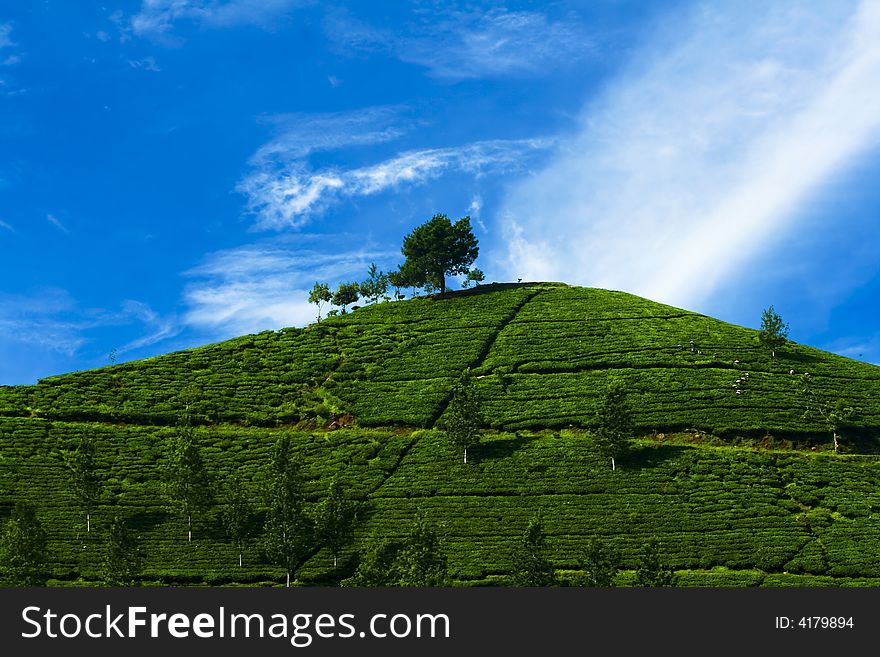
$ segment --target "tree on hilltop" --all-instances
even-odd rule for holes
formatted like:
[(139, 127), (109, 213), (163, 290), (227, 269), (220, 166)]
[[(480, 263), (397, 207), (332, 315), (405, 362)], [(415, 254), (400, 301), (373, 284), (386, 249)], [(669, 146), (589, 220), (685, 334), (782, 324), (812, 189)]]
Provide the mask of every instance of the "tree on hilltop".
[(346, 313), (346, 306), (357, 302), (360, 295), (360, 286), (356, 283), (344, 283), (339, 285), (336, 291), (332, 296), (332, 304), (343, 308), (342, 312)]
[(368, 278), (360, 284), (359, 289), (362, 296), (367, 300), (373, 303), (379, 302), (377, 301), (386, 295), (389, 281), (388, 276), (378, 269), (375, 263), (372, 262), (368, 270)]
[(763, 311), (761, 327), (759, 331), (759, 339), (760, 343), (771, 351), (771, 357), (775, 359), (775, 352), (787, 343), (789, 328), (788, 324), (784, 323), (780, 315), (776, 313), (772, 305)]
[(462, 288), (467, 289), (471, 283), (474, 283), (475, 287), (485, 280), (485, 274), (479, 268), (473, 267), (467, 272), (467, 275), (462, 284)]
[(417, 227), (404, 238), (402, 253), (407, 258), (400, 271), (407, 271), (414, 282), (419, 286), (434, 285), (442, 295), (446, 290), (445, 275), (466, 274), (478, 255), (478, 243), (472, 232), (470, 217), (465, 216), (453, 224), (445, 214), (436, 214), (431, 220)]
[(839, 400), (832, 401), (822, 397), (817, 393), (811, 375), (805, 372), (800, 378), (799, 384), (800, 392), (806, 406), (805, 416), (812, 414), (818, 415), (820, 419), (832, 436), (835, 454), (839, 452), (840, 444), (840, 432), (843, 426), (851, 419), (855, 412), (854, 408)]
[(317, 305), (318, 308), (317, 321), (321, 321), (321, 308), (323, 303), (327, 303), (332, 301), (333, 296), (327, 284), (316, 282), (309, 295), (309, 303), (313, 303)]

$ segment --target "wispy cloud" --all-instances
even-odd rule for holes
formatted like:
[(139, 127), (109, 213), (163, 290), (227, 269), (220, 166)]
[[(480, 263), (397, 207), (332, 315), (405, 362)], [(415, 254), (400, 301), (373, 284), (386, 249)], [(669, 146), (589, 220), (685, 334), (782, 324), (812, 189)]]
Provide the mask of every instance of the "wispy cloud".
[(570, 16), (553, 21), (544, 13), (533, 11), (510, 11), (502, 6), (485, 10), (480, 9), (464, 11), (443, 9), (431, 20), (410, 23), (404, 31), (378, 28), (365, 24), (344, 13), (335, 13), (326, 22), (328, 34), (341, 46), (357, 50), (386, 51), (401, 60), (427, 68), (432, 76), (453, 80), (504, 75), (529, 75), (541, 72), (552, 66), (570, 65), (594, 53), (594, 44), (586, 29)]
[(701, 5), (688, 16), (674, 16), (607, 89), (587, 106), (579, 130), (543, 171), (520, 184), (509, 196), (501, 214), (507, 232), (506, 267), (509, 276), (557, 280), (629, 290), (655, 299), (692, 307), (738, 274), (749, 261), (797, 227), (798, 209), (865, 150), (877, 146), (880, 133), (880, 4), (875, 2), (814, 4), (786, 3), (734, 3)]
[(139, 12), (130, 18), (130, 29), (136, 36), (160, 36), (168, 34), (178, 21), (188, 21), (207, 28), (224, 28), (242, 25), (253, 25), (266, 29), (272, 28), (274, 23), (294, 8), (307, 3), (303, 0), (228, 0), (224, 2), (216, 0), (144, 0)]
[(158, 343), (164, 340), (177, 336), (183, 329), (174, 315), (163, 316), (152, 309), (148, 304), (133, 300), (125, 300), (122, 304), (122, 317), (134, 319), (141, 323), (146, 330), (145, 334), (125, 344), (116, 350), (119, 355)]
[(8, 23), (0, 23), (0, 49), (10, 47), (16, 45), (13, 41), (11, 37), (12, 31), (12, 24), (7, 22)]
[(51, 214), (47, 214), (47, 221), (54, 226), (59, 230), (68, 235), (70, 231), (63, 225), (61, 221)]
[(153, 56), (149, 56), (139, 60), (127, 60), (127, 63), (133, 68), (153, 72), (160, 72), (161, 70), (157, 64)]
[[(193, 281), (185, 289), (184, 300), (187, 310), (182, 320), (190, 327), (208, 332), (217, 339), (288, 326), (302, 326), (314, 320), (316, 308), (308, 303), (308, 292), (316, 280), (334, 283), (343, 280), (361, 280), (371, 262), (382, 262), (397, 255), (367, 247), (353, 251), (328, 253), (317, 248), (321, 235), (299, 237), (297, 243), (281, 238), (213, 253), (206, 256), (202, 264), (186, 273)], [(344, 236), (334, 236), (334, 242), (344, 241)]]
[(238, 184), (236, 190), (247, 196), (247, 210), (257, 216), (257, 228), (278, 230), (303, 226), (312, 216), (322, 213), (332, 204), (346, 197), (371, 195), (409, 185), (418, 185), (452, 171), (463, 172), (478, 176), (490, 171), (520, 171), (531, 155), (546, 149), (551, 143), (543, 139), (522, 140), (492, 140), (473, 143), (455, 148), (432, 148), (407, 151), (375, 164), (350, 169), (332, 168), (313, 170), (304, 159), (278, 166), (273, 163), (258, 167)]
[(0, 220), (0, 228), (2, 228), (14, 233), (15, 232), (16, 232), (12, 225), (2, 220)]

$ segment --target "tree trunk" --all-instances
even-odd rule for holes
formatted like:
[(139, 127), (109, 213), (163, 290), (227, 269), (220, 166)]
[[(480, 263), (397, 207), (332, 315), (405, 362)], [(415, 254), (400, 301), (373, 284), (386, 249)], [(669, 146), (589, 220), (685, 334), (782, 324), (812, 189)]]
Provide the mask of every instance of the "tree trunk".
[(464, 448), (463, 460), (464, 464), (467, 464), (467, 447)]
[(612, 471), (615, 471), (615, 460), (613, 456), (611, 457), (612, 467)]
[(335, 569), (338, 565), (338, 557), (335, 553), (334, 555), (334, 561), (333, 563)]
[(239, 566), (241, 569), (242, 565), (242, 554), (240, 551), (239, 556)]
[(191, 513), (188, 513), (188, 541), (191, 542), (192, 538), (192, 518)]
[(90, 532), (90, 513), (87, 512), (87, 532)]
[(839, 444), (838, 435), (836, 431), (836, 430), (832, 432), (833, 434), (833, 440), (835, 454), (839, 452)]
[(441, 271), (438, 275), (439, 282), (440, 286), (440, 295), (444, 295), (446, 287), (445, 284), (445, 276)]
[(286, 587), (290, 588), (290, 573), (291, 572), (287, 571), (286, 576)]

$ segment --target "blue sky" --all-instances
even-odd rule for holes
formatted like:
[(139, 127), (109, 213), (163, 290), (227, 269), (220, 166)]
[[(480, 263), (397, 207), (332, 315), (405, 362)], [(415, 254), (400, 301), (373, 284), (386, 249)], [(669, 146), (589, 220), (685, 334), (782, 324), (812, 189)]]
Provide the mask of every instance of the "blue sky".
[(120, 362), (267, 329), (307, 324), (315, 315), (305, 298), (314, 281), (362, 280), (371, 261), (387, 271), (399, 264), (402, 236), (437, 212), (473, 218), (487, 280), (549, 280), (620, 289), (757, 328), (762, 308), (772, 304), (790, 324), (792, 339), (880, 364), (880, 229), (880, 5), (876, 2), (508, 2), (312, 2), (305, 0), (157, 0), (73, 3), (47, 0), (0, 5), (0, 384), (32, 383), (42, 376), (108, 364), (111, 351)]

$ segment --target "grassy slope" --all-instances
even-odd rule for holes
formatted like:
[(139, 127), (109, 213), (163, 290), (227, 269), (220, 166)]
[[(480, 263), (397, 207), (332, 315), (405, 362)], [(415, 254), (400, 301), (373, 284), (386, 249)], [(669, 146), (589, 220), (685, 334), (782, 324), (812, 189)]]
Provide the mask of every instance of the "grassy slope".
[[(300, 330), (269, 332), (133, 363), (55, 377), (31, 387), (0, 388), (0, 511), (22, 496), (39, 504), (55, 550), (56, 578), (94, 577), (98, 569), (100, 530), (84, 538), (60, 458), (85, 429), (97, 437), (107, 484), (105, 498), (132, 513), (145, 544), (147, 578), (158, 581), (264, 581), (280, 577), (252, 545), (240, 572), (232, 546), (224, 540), (215, 510), (199, 524), (193, 545), (186, 545), (184, 523), (165, 508), (157, 478), (164, 440), (186, 405), (202, 425), (198, 433), (206, 459), (219, 480), (234, 469), (245, 475), (256, 495), (270, 447), (280, 431), (291, 430), (304, 461), (310, 499), (317, 500), (337, 473), (356, 496), (369, 501), (369, 515), (357, 531), (359, 545), (372, 535), (402, 535), (420, 507), (444, 529), (452, 570), (461, 581), (493, 581), (508, 569), (510, 548), (534, 512), (544, 515), (553, 561), (561, 568), (574, 568), (587, 536), (602, 535), (620, 550), (625, 566), (632, 568), (645, 536), (658, 535), (669, 563), (688, 571), (686, 582), (707, 585), (793, 584), (789, 572), (823, 576), (808, 583), (869, 583), (880, 576), (878, 466), (876, 458), (667, 444), (647, 439), (615, 474), (593, 451), (588, 433), (566, 428), (589, 425), (594, 401), (611, 375), (628, 381), (639, 427), (647, 433), (690, 429), (729, 437), (774, 435), (798, 440), (827, 439), (816, 419), (806, 419), (789, 370), (813, 373), (818, 390), (857, 406), (857, 433), (864, 443), (880, 432), (880, 369), (795, 344), (774, 360), (759, 347), (753, 331), (621, 293), (550, 285), (481, 287), (479, 293), (374, 306)], [(433, 425), (447, 405), (450, 385), (464, 367), (474, 367), (495, 432), (475, 451), (474, 462), (462, 466), (437, 431), (412, 431)], [(319, 550), (300, 571), (305, 579), (332, 581), (330, 555)], [(732, 383), (747, 371), (750, 378), (738, 396)], [(350, 568), (357, 546), (340, 562)], [(325, 430), (352, 423), (361, 428)]]

